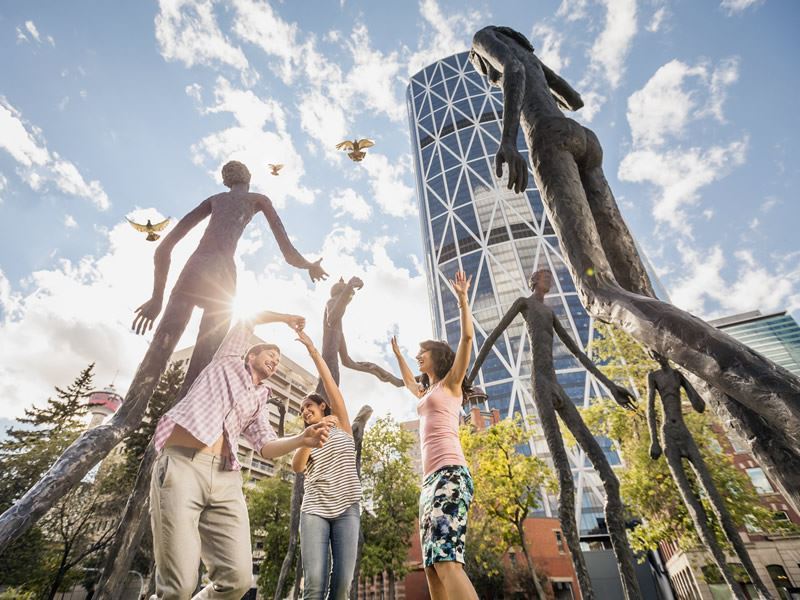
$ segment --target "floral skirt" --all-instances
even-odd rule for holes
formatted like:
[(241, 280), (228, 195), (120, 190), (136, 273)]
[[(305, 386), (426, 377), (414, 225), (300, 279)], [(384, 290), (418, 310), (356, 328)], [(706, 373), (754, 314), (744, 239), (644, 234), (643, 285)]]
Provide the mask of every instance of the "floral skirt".
[(427, 476), (424, 480), (420, 498), (419, 516), (421, 543), (424, 564), (427, 568), (437, 562), (457, 561), (463, 564), (467, 526), (467, 514), (474, 491), (473, 482), (467, 466), (444, 466)]

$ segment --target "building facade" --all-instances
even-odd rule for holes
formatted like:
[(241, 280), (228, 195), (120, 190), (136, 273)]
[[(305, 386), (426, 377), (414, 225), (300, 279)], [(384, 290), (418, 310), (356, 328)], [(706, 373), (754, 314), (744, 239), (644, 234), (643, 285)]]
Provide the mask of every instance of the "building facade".
[(785, 311), (767, 314), (763, 314), (756, 310), (709, 321), (709, 323), (723, 331), (767, 358), (800, 377), (800, 326), (794, 318)]
[[(546, 299), (566, 329), (586, 349), (591, 343), (594, 323), (581, 304), (530, 172), (528, 188), (520, 195), (506, 189), (506, 178), (495, 177), (493, 165), (501, 134), (503, 101), (501, 89), (491, 88), (472, 67), (466, 51), (437, 61), (413, 76), (406, 91), (432, 323), (436, 336), (455, 346), (459, 336), (459, 316), (457, 302), (447, 283), (460, 268), (472, 276), (471, 298), (476, 351), (517, 297), (531, 294), (526, 281), (536, 268), (549, 268), (554, 274), (553, 288)], [(498, 341), (483, 365), (478, 383), (489, 395), (483, 410), (497, 409), (503, 417), (536, 415), (531, 394), (531, 371), (529, 343), (522, 319), (517, 319)], [(568, 449), (577, 484), (576, 515), (583, 541), (590, 545), (593, 539), (600, 543), (607, 537), (603, 515), (604, 494), (599, 480), (581, 449)], [(559, 381), (577, 406), (586, 406), (604, 392), (559, 340), (555, 342), (554, 359)], [(542, 436), (534, 431), (526, 450), (546, 458), (549, 454)], [(612, 465), (620, 462), (607, 440), (600, 440)], [(550, 497), (541, 516), (555, 516), (555, 499)], [(518, 148), (527, 162), (527, 148), (520, 134)]]

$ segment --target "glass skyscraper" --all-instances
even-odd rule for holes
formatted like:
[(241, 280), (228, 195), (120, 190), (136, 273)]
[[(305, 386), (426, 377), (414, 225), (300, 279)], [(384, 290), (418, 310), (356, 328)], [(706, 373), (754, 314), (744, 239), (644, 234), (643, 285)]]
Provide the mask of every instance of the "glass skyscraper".
[[(548, 267), (554, 274), (553, 288), (546, 299), (568, 332), (586, 349), (593, 337), (593, 322), (580, 303), (571, 277), (562, 259), (558, 243), (530, 173), (528, 189), (520, 195), (506, 189), (506, 178), (498, 179), (494, 173), (494, 157), (501, 138), (503, 91), (492, 87), (472, 68), (466, 51), (435, 62), (413, 76), (406, 91), (432, 321), (437, 336), (455, 346), (459, 335), (459, 309), (447, 282), (460, 267), (472, 276), (471, 305), (476, 329), (475, 352), (517, 297), (531, 294), (526, 282), (534, 269)], [(522, 319), (518, 317), (499, 340), (482, 367), (479, 383), (489, 395), (487, 409), (497, 408), (504, 417), (535, 414), (531, 391), (529, 342)], [(602, 508), (604, 495), (600, 482), (581, 450), (568, 448), (577, 486), (577, 517), (583, 540), (605, 533)], [(558, 379), (577, 406), (586, 406), (602, 393), (600, 388), (559, 340), (553, 350)], [(527, 451), (546, 457), (549, 453), (542, 437), (533, 431)], [(612, 465), (620, 461), (605, 439), (600, 440)], [(527, 149), (521, 134), (516, 143), (527, 162)], [(555, 500), (550, 497), (544, 513), (554, 515)]]
[(762, 355), (800, 377), (800, 327), (793, 317), (784, 311), (765, 315), (758, 311), (752, 311), (710, 321), (710, 323)]

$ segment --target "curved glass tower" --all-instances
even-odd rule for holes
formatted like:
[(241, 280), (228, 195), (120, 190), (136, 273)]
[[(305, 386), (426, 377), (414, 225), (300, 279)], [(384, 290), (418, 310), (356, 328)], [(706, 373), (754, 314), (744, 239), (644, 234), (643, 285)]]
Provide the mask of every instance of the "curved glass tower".
[[(406, 91), (433, 329), (439, 338), (456, 345), (459, 334), (458, 306), (447, 282), (460, 267), (472, 276), (471, 305), (476, 329), (476, 351), (517, 297), (531, 294), (526, 283), (533, 269), (549, 267), (554, 275), (553, 287), (546, 300), (567, 330), (586, 349), (593, 336), (593, 321), (580, 304), (570, 275), (562, 259), (557, 240), (545, 214), (530, 172), (528, 189), (520, 195), (506, 189), (506, 178), (498, 179), (494, 173), (494, 156), (501, 140), (502, 90), (491, 88), (472, 67), (466, 51), (435, 62), (413, 76)], [(521, 317), (515, 321), (498, 341), (482, 368), (480, 383), (489, 395), (486, 408), (497, 408), (503, 416), (536, 414), (531, 396), (529, 343)], [(606, 537), (602, 508), (604, 496), (600, 482), (580, 449), (569, 450), (577, 487), (577, 515), (582, 537), (587, 541), (596, 535)], [(586, 406), (602, 392), (600, 388), (558, 340), (553, 352), (559, 381), (577, 406)], [(528, 447), (521, 450), (546, 457), (548, 453), (544, 439), (534, 431)], [(600, 439), (612, 464), (620, 463), (607, 440)], [(527, 149), (521, 134), (517, 144), (527, 162)], [(552, 497), (544, 512), (551, 516), (555, 508)]]

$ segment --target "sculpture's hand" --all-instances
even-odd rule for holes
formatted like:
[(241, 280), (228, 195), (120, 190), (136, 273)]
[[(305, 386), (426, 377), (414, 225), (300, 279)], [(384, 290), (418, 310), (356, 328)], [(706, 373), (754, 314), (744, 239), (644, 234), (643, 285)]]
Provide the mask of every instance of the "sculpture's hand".
[(132, 324), (132, 328), (137, 335), (143, 334), (152, 329), (155, 320), (161, 311), (162, 307), (162, 298), (154, 296), (135, 310), (136, 315)]
[(619, 405), (627, 410), (635, 410), (636, 406), (636, 400), (632, 393), (625, 388), (619, 385), (613, 384), (610, 389), (611, 392), (614, 399)]
[(507, 142), (502, 142), (498, 150), (495, 158), (496, 174), (498, 178), (502, 177), (504, 163), (508, 163), (509, 171), (507, 189), (513, 189), (517, 194), (525, 190), (527, 186), (528, 172), (526, 163), (514, 144)]
[(312, 282), (320, 281), (321, 280), (325, 280), (328, 276), (327, 272), (321, 267), (321, 258), (312, 264), (308, 269), (308, 272)]
[(662, 449), (658, 442), (653, 442), (650, 447), (649, 453), (652, 460), (656, 460), (660, 457), (662, 453)]
[(363, 288), (364, 284), (362, 280), (358, 277), (354, 276), (349, 280), (348, 285), (352, 288), (356, 289), (360, 289)]

